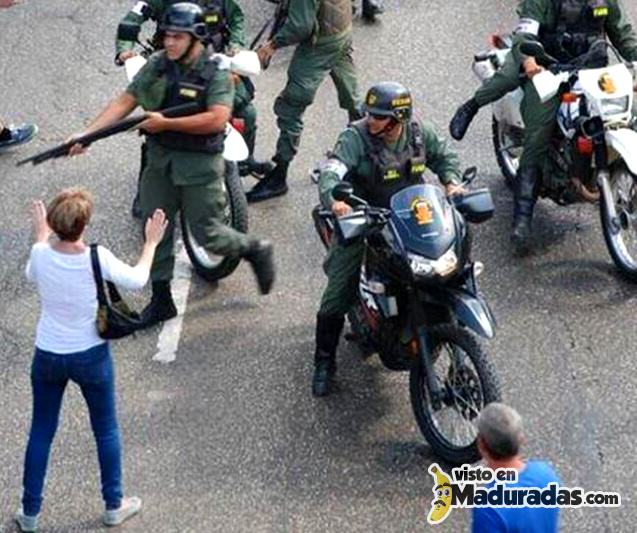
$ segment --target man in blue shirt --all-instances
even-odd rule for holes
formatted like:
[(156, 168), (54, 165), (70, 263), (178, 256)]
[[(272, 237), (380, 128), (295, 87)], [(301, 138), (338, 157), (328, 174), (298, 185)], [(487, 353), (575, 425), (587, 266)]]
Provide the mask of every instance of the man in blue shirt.
[[(537, 487), (541, 489), (552, 483), (560, 484), (557, 474), (549, 464), (543, 461), (524, 461), (520, 452), (521, 445), (525, 443), (521, 417), (515, 410), (501, 403), (492, 403), (482, 410), (477, 422), (478, 432), (477, 442), (479, 451), (486, 466), (492, 469), (515, 469), (518, 473), (518, 483), (507, 483), (506, 487)], [(482, 507), (473, 509), (472, 533), (558, 533), (559, 508), (525, 507), (526, 508)]]

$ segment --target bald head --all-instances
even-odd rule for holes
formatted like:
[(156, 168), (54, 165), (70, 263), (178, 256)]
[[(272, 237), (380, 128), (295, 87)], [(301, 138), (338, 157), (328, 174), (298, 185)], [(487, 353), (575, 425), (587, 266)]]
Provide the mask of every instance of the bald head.
[(489, 454), (495, 459), (508, 459), (518, 455), (521, 446), (523, 442), (523, 431), (522, 420), (518, 412), (512, 408), (504, 404), (495, 402), (488, 405), (481, 411), (477, 421), (478, 435)]

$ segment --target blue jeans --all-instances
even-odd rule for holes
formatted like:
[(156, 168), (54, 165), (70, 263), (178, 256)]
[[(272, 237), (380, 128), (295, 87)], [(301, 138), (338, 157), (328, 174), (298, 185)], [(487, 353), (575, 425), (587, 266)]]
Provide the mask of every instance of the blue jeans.
[(36, 347), (31, 370), (31, 379), (33, 394), (33, 416), (26, 453), (23, 483), (24, 491), (22, 501), (24, 513), (29, 516), (37, 515), (41, 509), (43, 487), (51, 445), (57, 428), (64, 391), (69, 380), (78, 384), (88, 407), (92, 429), (97, 445), (103, 497), (107, 509), (118, 509), (122, 500), (121, 478), (121, 450), (119, 430), (116, 417), (113, 361), (108, 343), (103, 343), (88, 350), (69, 354), (58, 354), (41, 350)]

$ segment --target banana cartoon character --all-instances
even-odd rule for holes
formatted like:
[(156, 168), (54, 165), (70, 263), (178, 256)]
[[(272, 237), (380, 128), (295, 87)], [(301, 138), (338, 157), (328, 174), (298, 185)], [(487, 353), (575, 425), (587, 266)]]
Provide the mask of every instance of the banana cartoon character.
[(429, 467), (428, 471), (434, 478), (434, 488), (433, 486), (434, 499), (431, 505), (432, 507), (427, 517), (427, 521), (431, 524), (437, 524), (442, 522), (447, 516), (451, 509), (452, 495), (452, 487), (450, 478), (442, 471), (438, 465), (434, 463)]

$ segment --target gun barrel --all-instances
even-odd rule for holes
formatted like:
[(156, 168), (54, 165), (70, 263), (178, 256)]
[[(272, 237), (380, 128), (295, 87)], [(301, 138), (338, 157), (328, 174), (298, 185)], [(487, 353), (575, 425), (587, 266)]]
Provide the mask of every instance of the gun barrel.
[[(131, 129), (142, 123), (149, 116), (148, 112), (143, 114), (129, 117), (106, 126), (73, 140), (54, 147), (30, 157), (17, 162), (15, 166), (21, 166), (31, 162), (34, 166), (49, 160), (67, 155), (72, 146), (79, 143), (86, 148), (97, 141)], [(159, 110), (166, 118), (173, 118), (194, 114), (202, 109), (198, 101), (168, 108), (163, 110)]]

